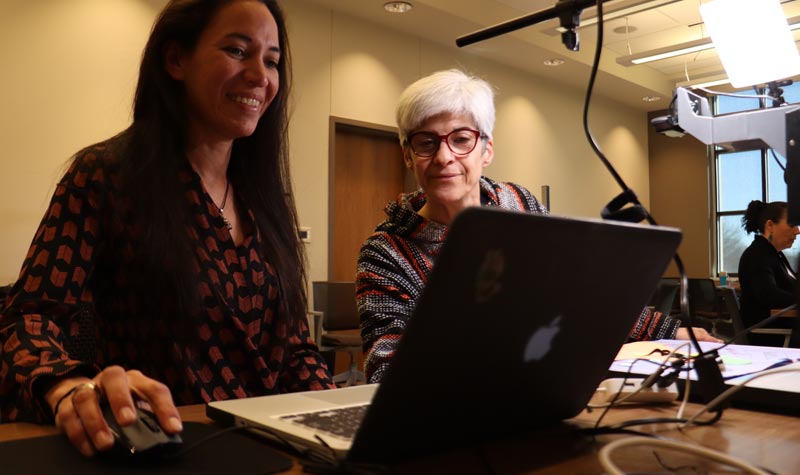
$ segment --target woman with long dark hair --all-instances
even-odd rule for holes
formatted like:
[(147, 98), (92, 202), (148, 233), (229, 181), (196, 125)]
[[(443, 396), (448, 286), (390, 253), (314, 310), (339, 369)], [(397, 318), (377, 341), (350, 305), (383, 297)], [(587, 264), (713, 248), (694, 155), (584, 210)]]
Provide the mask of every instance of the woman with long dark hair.
[[(753, 200), (749, 204), (745, 214), (742, 219), (742, 225), (747, 233), (755, 233), (753, 241), (741, 256), (738, 269), (741, 290), (740, 303), (741, 318), (745, 326), (751, 326), (769, 317), (771, 309), (783, 308), (795, 303), (796, 274), (782, 251), (791, 247), (799, 231), (797, 225), (790, 225), (787, 221), (787, 203), (780, 201), (765, 203), (759, 200)], [(749, 335), (752, 343), (766, 345), (780, 345), (780, 338), (773, 339), (774, 335)]]
[(182, 426), (175, 405), (294, 391), (334, 387), (328, 369), (310, 337), (306, 316), (305, 258), (290, 183), (287, 147), (287, 100), (290, 90), (290, 63), (284, 16), (274, 0), (172, 0), (158, 17), (144, 52), (136, 91), (132, 126), (117, 136), (78, 152), (58, 186), (0, 318), (2, 420), (54, 421), (85, 456), (110, 448), (113, 441), (98, 404), (104, 397), (122, 425), (133, 423), (135, 404), (148, 403), (167, 432), (179, 432)]

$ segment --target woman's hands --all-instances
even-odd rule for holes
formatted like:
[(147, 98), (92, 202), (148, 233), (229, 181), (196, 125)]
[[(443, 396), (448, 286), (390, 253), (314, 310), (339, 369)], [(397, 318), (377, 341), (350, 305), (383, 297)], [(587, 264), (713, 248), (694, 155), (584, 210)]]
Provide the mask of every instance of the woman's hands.
[[(719, 339), (712, 336), (708, 331), (701, 327), (693, 327), (693, 331), (697, 340), (718, 343), (723, 343), (723, 341)], [(689, 333), (687, 328), (682, 327), (677, 330), (675, 338), (679, 340), (689, 340), (690, 338)]]
[[(172, 434), (180, 432), (182, 428), (180, 417), (171, 397), (170, 391), (164, 384), (145, 376), (138, 370), (125, 371), (121, 366), (110, 366), (91, 379), (83, 377), (67, 378), (59, 381), (52, 385), (45, 395), (45, 400), (54, 411), (58, 403), (58, 409), (55, 415), (55, 423), (66, 435), (74, 446), (85, 456), (91, 456), (96, 452), (110, 449), (114, 443), (114, 439), (100, 409), (99, 393), (104, 394), (119, 424), (126, 427), (136, 420), (136, 409), (132, 395), (149, 404), (165, 432)], [(90, 385), (78, 387), (72, 394), (68, 394), (73, 388), (84, 383), (94, 383), (101, 391), (94, 391)]]

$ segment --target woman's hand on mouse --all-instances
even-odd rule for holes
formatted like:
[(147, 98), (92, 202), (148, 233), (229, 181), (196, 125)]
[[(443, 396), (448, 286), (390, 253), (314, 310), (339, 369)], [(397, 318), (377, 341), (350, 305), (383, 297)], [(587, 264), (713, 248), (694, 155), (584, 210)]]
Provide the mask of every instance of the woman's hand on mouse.
[(102, 393), (107, 400), (120, 425), (126, 426), (136, 421), (136, 409), (132, 395), (148, 403), (151, 407), (164, 431), (171, 434), (180, 432), (182, 428), (180, 416), (172, 400), (169, 389), (163, 383), (147, 377), (137, 370), (126, 370), (118, 366), (112, 366), (105, 369), (93, 378), (79, 377), (66, 378), (58, 381), (50, 387), (45, 395), (45, 400), (54, 412), (56, 426), (64, 432), (73, 445), (85, 456), (91, 456), (96, 452), (110, 449), (114, 443), (114, 439), (102, 413), (99, 397)]

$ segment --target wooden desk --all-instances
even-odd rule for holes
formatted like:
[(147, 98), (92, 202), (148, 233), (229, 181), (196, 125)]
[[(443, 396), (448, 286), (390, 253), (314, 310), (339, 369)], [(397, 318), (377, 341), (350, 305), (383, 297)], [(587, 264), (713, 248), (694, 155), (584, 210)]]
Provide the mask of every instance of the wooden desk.
[[(779, 318), (797, 318), (798, 314), (798, 312), (796, 308), (787, 311), (782, 314), (781, 314)], [(780, 309), (771, 309), (770, 312), (770, 316), (774, 315), (780, 311), (782, 310)]]
[[(485, 444), (481, 447), (459, 450), (407, 462), (396, 468), (393, 473), (406, 474), (431, 473), (455, 473), (466, 474), (505, 473), (547, 475), (559, 475), (569, 473), (595, 474), (603, 472), (596, 456), (597, 450), (606, 442), (622, 436), (601, 436), (596, 443), (586, 442), (583, 447), (569, 455), (560, 456), (551, 450), (552, 437), (529, 435)], [(712, 426), (688, 428), (678, 432), (671, 423), (638, 427), (643, 432), (654, 433), (720, 450), (782, 474), (796, 473), (800, 464), (800, 418), (728, 409), (721, 420)], [(649, 472), (665, 472), (650, 448), (621, 449), (613, 459), (622, 469)], [(647, 417), (674, 417), (678, 405), (647, 408), (630, 407), (609, 411), (603, 422), (606, 424)], [(55, 427), (22, 423), (0, 424), (0, 442), (55, 433)], [(692, 457), (658, 449), (656, 451), (664, 464), (671, 466), (690, 465), (702, 470), (720, 469), (715, 465)], [(212, 423), (205, 415), (204, 405), (180, 407), (181, 416), (187, 421)], [(590, 413), (584, 412), (571, 421), (580, 426), (591, 426), (601, 411)], [(296, 459), (293, 468), (285, 473), (296, 474), (305, 473)], [(701, 406), (690, 403), (687, 414), (693, 414)], [(543, 457), (551, 461), (546, 467), (541, 466)]]

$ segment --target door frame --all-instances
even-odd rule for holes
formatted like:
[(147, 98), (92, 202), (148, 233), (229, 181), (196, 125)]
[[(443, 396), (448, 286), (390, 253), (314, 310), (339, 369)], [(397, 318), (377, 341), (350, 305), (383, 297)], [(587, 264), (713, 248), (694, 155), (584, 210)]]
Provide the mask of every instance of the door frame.
[(334, 255), (334, 245), (335, 191), (336, 141), (336, 133), (339, 128), (348, 128), (352, 130), (357, 130), (361, 133), (386, 137), (392, 137), (397, 138), (398, 130), (396, 127), (373, 123), (352, 119), (335, 116), (330, 116), (329, 121), (329, 141), (328, 180), (328, 238), (327, 249), (328, 247), (327, 272), (328, 280), (333, 279)]

